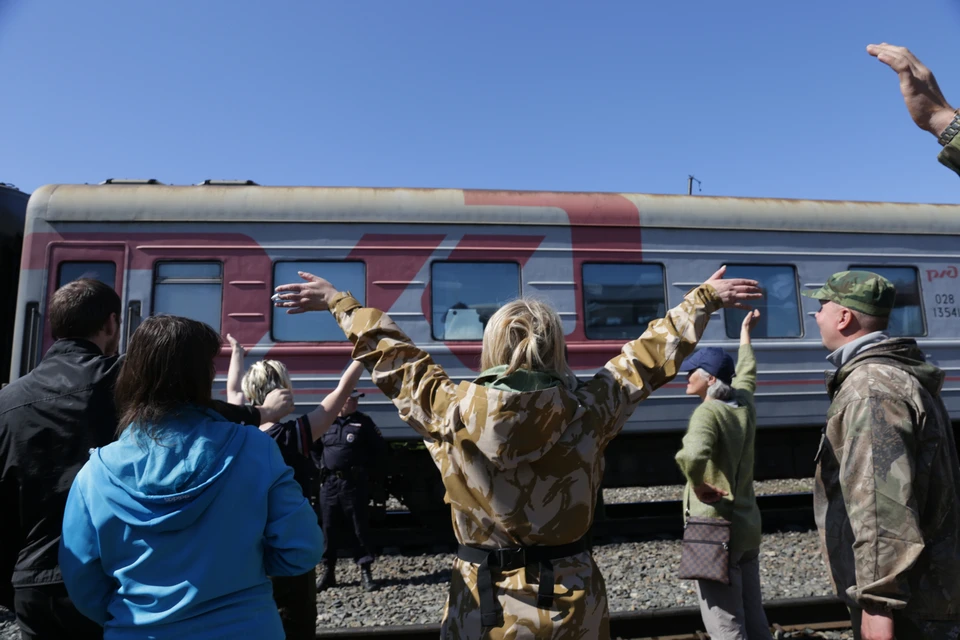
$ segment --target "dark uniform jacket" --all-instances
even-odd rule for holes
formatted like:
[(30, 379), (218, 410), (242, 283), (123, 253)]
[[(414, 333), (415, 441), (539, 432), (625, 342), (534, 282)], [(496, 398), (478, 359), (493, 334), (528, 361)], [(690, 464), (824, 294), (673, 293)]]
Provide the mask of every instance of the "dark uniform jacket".
[[(81, 339), (65, 339), (56, 341), (38, 366), (0, 391), (0, 509), (5, 520), (0, 529), (0, 592), (3, 604), (12, 599), (11, 582), (14, 587), (38, 586), (63, 582), (57, 560), (65, 503), (75, 476), (88, 459), (90, 448), (105, 446), (115, 439), (118, 423), (113, 396), (114, 385), (122, 360), (119, 356), (105, 357), (94, 343)], [(216, 401), (213, 407), (231, 421), (260, 424), (259, 412), (252, 408), (235, 407)]]
[(324, 470), (346, 472), (356, 469), (370, 471), (378, 469), (384, 461), (386, 450), (386, 444), (379, 430), (369, 416), (358, 411), (346, 416), (339, 416), (330, 428), (313, 446), (312, 453), (316, 466)]
[(278, 445), (285, 463), (293, 469), (295, 479), (301, 487), (305, 497), (309, 497), (311, 481), (316, 472), (311, 457), (311, 447), (313, 443), (310, 423), (307, 416), (303, 415), (296, 419), (274, 424), (269, 427), (265, 431)]

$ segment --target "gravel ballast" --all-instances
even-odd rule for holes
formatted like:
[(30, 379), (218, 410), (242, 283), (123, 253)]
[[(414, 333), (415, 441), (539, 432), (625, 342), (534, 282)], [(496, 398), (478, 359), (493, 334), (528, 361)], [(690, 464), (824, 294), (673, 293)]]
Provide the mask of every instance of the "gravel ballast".
[[(454, 555), (445, 554), (393, 555), (379, 557), (374, 567), (374, 575), (381, 588), (377, 592), (367, 593), (361, 588), (359, 570), (349, 560), (341, 559), (337, 568), (339, 586), (318, 595), (318, 628), (333, 628), (435, 623), (441, 619)], [(594, 548), (594, 557), (605, 578), (611, 611), (633, 611), (697, 605), (693, 583), (674, 578), (680, 557), (680, 542), (671, 540), (604, 545)], [(764, 600), (831, 595), (832, 589), (820, 555), (816, 532), (765, 534), (761, 551), (761, 580)], [(680, 499), (681, 486), (604, 489), (604, 499), (609, 503)], [(757, 482), (757, 495), (812, 491), (812, 479)], [(0, 607), (0, 640), (17, 640), (19, 636), (10, 613)], [(804, 637), (847, 638), (849, 633), (827, 633), (823, 635), (798, 634)], [(394, 501), (393, 508), (403, 508)]]

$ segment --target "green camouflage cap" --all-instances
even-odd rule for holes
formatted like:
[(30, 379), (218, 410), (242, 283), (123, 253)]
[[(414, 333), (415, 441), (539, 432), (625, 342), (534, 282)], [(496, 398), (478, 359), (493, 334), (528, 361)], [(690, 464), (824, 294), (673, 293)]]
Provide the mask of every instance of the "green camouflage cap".
[(890, 281), (878, 274), (866, 271), (844, 271), (833, 274), (822, 287), (814, 291), (802, 291), (803, 295), (815, 299), (832, 301), (844, 307), (870, 315), (882, 317), (888, 317), (894, 305), (895, 295), (895, 287)]

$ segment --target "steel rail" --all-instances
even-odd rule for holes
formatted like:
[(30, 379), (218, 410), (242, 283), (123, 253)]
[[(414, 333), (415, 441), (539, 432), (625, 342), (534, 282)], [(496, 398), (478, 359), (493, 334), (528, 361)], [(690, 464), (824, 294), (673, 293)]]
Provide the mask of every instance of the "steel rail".
[[(699, 607), (679, 607), (629, 612), (616, 612), (611, 615), (610, 622), (611, 637), (628, 639), (662, 637), (688, 637), (698, 631), (704, 631)], [(784, 627), (791, 627), (799, 625), (836, 625), (837, 629), (849, 625), (849, 612), (840, 600), (834, 597), (822, 597), (774, 600), (764, 604), (769, 624)], [(321, 629), (316, 634), (316, 640), (352, 640), (356, 639), (401, 640), (436, 640), (440, 635), (440, 623), (420, 625), (384, 626)]]

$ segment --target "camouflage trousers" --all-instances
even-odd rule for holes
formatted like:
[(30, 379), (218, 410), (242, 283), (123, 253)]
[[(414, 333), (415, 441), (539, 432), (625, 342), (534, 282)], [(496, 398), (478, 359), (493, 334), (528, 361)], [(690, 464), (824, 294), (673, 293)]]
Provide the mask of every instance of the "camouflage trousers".
[(497, 599), (503, 610), (504, 626), (486, 630), (482, 629), (477, 582), (477, 565), (459, 559), (455, 560), (449, 593), (442, 624), (441, 639), (449, 640), (610, 640), (609, 617), (604, 580), (588, 551), (571, 557), (553, 561), (555, 581), (553, 606), (549, 609), (540, 609), (536, 606), (539, 586), (536, 565), (521, 569), (499, 573), (496, 579)]
[[(894, 634), (896, 640), (960, 640), (960, 621), (917, 620), (898, 612), (894, 612)], [(861, 640), (860, 632), (862, 609), (851, 608), (851, 618), (854, 640)]]

